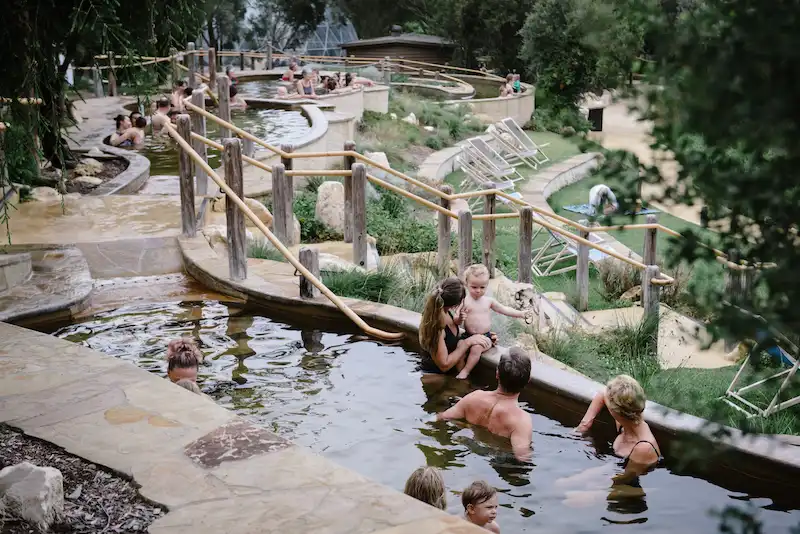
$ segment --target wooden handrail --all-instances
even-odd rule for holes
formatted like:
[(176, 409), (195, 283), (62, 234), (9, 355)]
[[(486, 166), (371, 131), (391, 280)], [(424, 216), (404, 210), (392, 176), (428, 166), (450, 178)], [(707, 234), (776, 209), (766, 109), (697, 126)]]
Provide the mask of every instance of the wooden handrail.
[(271, 243), (289, 262), (299, 272), (362, 330), (369, 335), (383, 340), (396, 341), (405, 338), (404, 334), (387, 332), (370, 326), (304, 266), (300, 262), (274, 235), (238, 195), (233, 192), (224, 180), (195, 152), (191, 146), (177, 131), (170, 123), (165, 123), (166, 130), (176, 142), (207, 174), (236, 205), (244, 214), (264, 235)]

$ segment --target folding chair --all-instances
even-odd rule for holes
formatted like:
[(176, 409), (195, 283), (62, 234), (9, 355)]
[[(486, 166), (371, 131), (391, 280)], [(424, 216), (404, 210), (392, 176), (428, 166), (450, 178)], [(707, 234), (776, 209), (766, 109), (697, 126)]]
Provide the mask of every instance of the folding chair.
[[(785, 409), (800, 404), (800, 394), (782, 402), (778, 402), (781, 395), (787, 388), (800, 367), (800, 359), (787, 353), (784, 349), (776, 344), (764, 350), (788, 368), (766, 378), (744, 386), (737, 388), (737, 383), (744, 370), (750, 363), (751, 358), (760, 357), (760, 352), (756, 350), (758, 343), (748, 354), (733, 379), (722, 400), (734, 408), (744, 413), (751, 418), (757, 416), (766, 417)], [(769, 382), (783, 378), (778, 389), (766, 408), (762, 408), (743, 398), (742, 394)], [(797, 353), (797, 348), (790, 344), (793, 350)]]
[[(577, 246), (573, 240), (549, 229), (539, 224), (532, 237), (533, 242), (543, 231), (550, 235), (543, 246), (533, 249), (532, 270), (536, 276), (549, 276), (569, 272), (577, 269), (577, 259), (574, 264), (556, 268), (561, 263), (572, 258), (577, 258), (578, 253)], [(589, 262), (600, 262), (609, 256), (598, 249), (590, 248), (589, 253)], [(588, 239), (595, 244), (601, 244), (605, 241), (596, 234), (590, 233)], [(533, 212), (534, 223), (538, 220), (547, 220), (542, 215)]]
[(505, 160), (502, 156), (480, 137), (475, 137), (467, 140), (467, 144), (466, 151), (473, 154), (479, 164), (491, 170), (494, 177), (501, 177), (516, 182), (524, 178), (516, 169), (512, 164)]
[[(518, 199), (524, 198), (519, 192), (514, 191), (515, 185), (514, 181), (505, 178), (501, 176), (496, 176), (492, 175), (492, 171), (478, 161), (474, 160), (470, 160), (468, 152), (457, 158), (460, 166), (467, 176), (460, 184), (460, 190), (464, 192), (475, 190), (475, 186), (482, 186), (489, 183), (493, 184), (495, 189), (506, 191), (508, 195)], [(475, 197), (469, 201), (470, 208), (474, 210), (481, 199)], [(502, 196), (495, 197), (506, 205), (512, 201)]]
[[(549, 158), (542, 149), (542, 146), (547, 146), (547, 144), (541, 146), (535, 143), (522, 129), (513, 118), (505, 118), (498, 125), (513, 137), (517, 146), (513, 148), (518, 157), (524, 160), (530, 159), (538, 165), (548, 162)], [(507, 141), (503, 141), (504, 146), (508, 145)]]

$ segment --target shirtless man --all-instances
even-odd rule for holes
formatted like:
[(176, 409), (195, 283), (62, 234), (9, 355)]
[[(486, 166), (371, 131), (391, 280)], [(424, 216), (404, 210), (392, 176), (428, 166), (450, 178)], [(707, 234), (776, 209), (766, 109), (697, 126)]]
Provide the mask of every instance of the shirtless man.
[(514, 346), (509, 352), (501, 357), (497, 370), (498, 388), (493, 391), (475, 391), (465, 396), (454, 406), (444, 412), (437, 415), (437, 420), (466, 419), (470, 424), (484, 426), (492, 433), (510, 439), (513, 452), (518, 460), (527, 461), (531, 458), (532, 426), (531, 416), (518, 406), (518, 396), (530, 379), (531, 365), (530, 359), (523, 349)]
[[(134, 124), (123, 133), (111, 141), (113, 146), (132, 146), (137, 147), (143, 144), (145, 136), (146, 119), (140, 116), (135, 119)], [(125, 142), (129, 140), (129, 144)]]
[(166, 98), (161, 98), (157, 103), (157, 108), (151, 119), (151, 123), (154, 133), (159, 132), (164, 126), (166, 124), (170, 122), (168, 114), (170, 110), (170, 101)]
[(185, 97), (186, 81), (180, 80), (176, 82), (171, 95), (171, 103), (173, 108), (177, 110), (182, 112), (184, 108), (183, 99)]

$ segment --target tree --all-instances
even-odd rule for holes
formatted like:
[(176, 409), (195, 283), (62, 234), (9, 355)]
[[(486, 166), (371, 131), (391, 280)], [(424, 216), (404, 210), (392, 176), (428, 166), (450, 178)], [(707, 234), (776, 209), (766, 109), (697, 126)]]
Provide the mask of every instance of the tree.
[[(794, 338), (800, 326), (800, 283), (795, 270), (800, 261), (800, 133), (797, 99), (800, 81), (794, 73), (800, 59), (800, 0), (761, 3), (750, 0), (702, 0), (674, 18), (632, 2), (630, 9), (647, 22), (655, 47), (643, 73), (647, 82), (638, 93), (646, 103), (640, 108), (645, 118), (653, 121), (653, 148), (670, 152), (679, 166), (675, 181), (666, 181), (657, 168), (637, 163), (643, 181), (664, 184), (664, 200), (690, 205), (699, 199), (706, 203), (709, 225), (717, 230), (712, 244), (691, 231), (675, 243), (672, 259), (693, 261), (710, 258), (709, 244), (726, 251), (733, 248), (749, 263), (770, 262), (776, 266), (758, 271), (755, 291), (744, 302), (731, 302), (730, 296), (712, 287), (703, 289), (704, 301), (711, 303), (720, 331), (732, 332), (736, 337), (750, 336), (756, 327), (782, 331)], [(612, 170), (632, 159), (629, 154), (611, 153), (607, 169)]]
[(245, 35), (247, 39), (258, 49), (265, 49), (267, 45), (271, 45), (275, 50), (283, 50), (296, 45), (303, 32), (288, 21), (283, 12), (279, 10), (278, 0), (253, 0), (253, 12), (247, 19), (249, 28)]
[(208, 46), (220, 50), (224, 48), (231, 48), (241, 39), (247, 4), (246, 0), (207, 0), (206, 5), (206, 41)]
[(583, 95), (590, 92), (600, 93), (604, 90), (618, 87), (625, 81), (635, 59), (642, 49), (644, 29), (639, 21), (631, 17), (618, 2), (604, 2), (600, 0), (538, 0), (529, 14), (521, 31), (522, 45), (519, 56), (525, 63), (527, 71), (536, 85), (546, 93), (555, 108), (574, 108)]

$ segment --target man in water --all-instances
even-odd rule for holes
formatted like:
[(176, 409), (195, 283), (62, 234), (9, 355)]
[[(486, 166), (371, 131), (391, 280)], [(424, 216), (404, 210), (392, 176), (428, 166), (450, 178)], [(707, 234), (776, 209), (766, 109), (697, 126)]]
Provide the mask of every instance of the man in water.
[(590, 189), (589, 198), (589, 203), (591, 210), (591, 214), (595, 215), (600, 207), (603, 214), (608, 215), (616, 211), (619, 207), (616, 197), (610, 188), (604, 184), (598, 184)]
[(168, 114), (170, 110), (170, 103), (169, 99), (165, 97), (160, 99), (157, 103), (157, 108), (151, 119), (151, 123), (154, 133), (159, 132), (164, 126), (166, 124), (170, 122)]
[(519, 394), (529, 381), (531, 369), (531, 360), (524, 350), (518, 347), (514, 347), (501, 357), (497, 369), (498, 388), (493, 391), (475, 391), (465, 396), (454, 406), (444, 412), (437, 415), (437, 420), (465, 419), (468, 423), (485, 427), (494, 434), (510, 439), (513, 452), (517, 459), (523, 461), (529, 460), (531, 456), (532, 428), (531, 416), (518, 405)]

